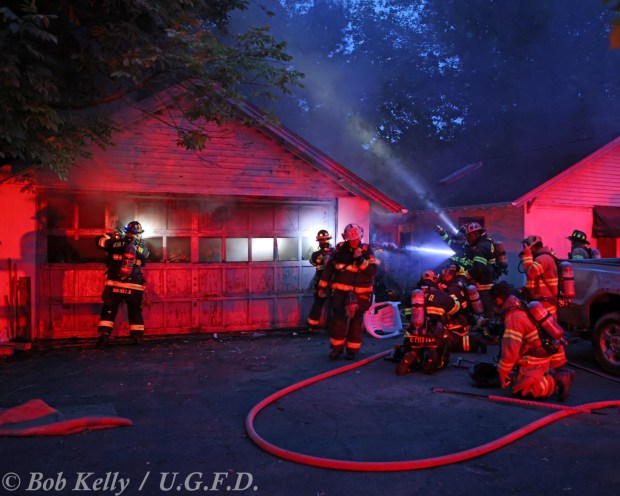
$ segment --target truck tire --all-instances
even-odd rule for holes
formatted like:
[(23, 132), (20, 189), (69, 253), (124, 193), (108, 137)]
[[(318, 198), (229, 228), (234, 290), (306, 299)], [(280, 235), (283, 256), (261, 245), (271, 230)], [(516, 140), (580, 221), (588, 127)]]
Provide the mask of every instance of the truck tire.
[(594, 327), (592, 339), (594, 354), (597, 361), (605, 371), (616, 376), (620, 376), (620, 312), (612, 312), (606, 314), (599, 318)]

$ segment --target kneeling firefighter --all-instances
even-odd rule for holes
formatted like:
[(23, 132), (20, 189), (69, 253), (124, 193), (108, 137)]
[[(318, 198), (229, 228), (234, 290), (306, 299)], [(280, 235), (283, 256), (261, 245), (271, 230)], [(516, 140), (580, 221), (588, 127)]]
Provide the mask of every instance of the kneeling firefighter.
[(428, 374), (447, 366), (449, 355), (449, 338), (445, 323), (449, 317), (459, 311), (459, 305), (453, 298), (437, 286), (437, 276), (433, 271), (429, 270), (424, 272), (418, 287), (412, 294), (411, 324), (405, 334), (402, 349), (402, 357), (398, 363), (396, 370), (398, 375), (403, 375), (417, 368)]
[(377, 262), (369, 245), (361, 242), (364, 233), (362, 227), (356, 224), (347, 224), (342, 235), (344, 241), (337, 244), (332, 257), (324, 269), (318, 285), (318, 297), (326, 298), (331, 288), (332, 314), (330, 325), (330, 339), (331, 351), (328, 358), (335, 360), (346, 350), (346, 358), (351, 359), (355, 358), (361, 347), (363, 314), (370, 308), (372, 299), (374, 279), (377, 269)]

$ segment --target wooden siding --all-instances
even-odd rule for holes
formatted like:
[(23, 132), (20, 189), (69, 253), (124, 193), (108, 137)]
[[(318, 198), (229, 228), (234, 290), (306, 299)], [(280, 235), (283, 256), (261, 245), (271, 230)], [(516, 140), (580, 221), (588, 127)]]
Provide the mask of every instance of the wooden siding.
[(177, 136), (175, 131), (154, 119), (146, 119), (133, 125), (122, 134), (115, 136), (116, 145), (105, 150), (94, 149), (92, 159), (83, 161), (75, 166), (66, 182), (56, 180), (50, 176), (45, 177), (45, 184), (51, 188), (105, 191), (125, 191), (129, 188), (135, 188), (141, 191), (206, 195), (221, 195), (266, 196), (284, 198), (320, 198), (351, 197), (351, 193), (337, 182), (323, 174), (306, 162), (296, 157), (257, 129), (235, 122), (220, 127), (209, 123), (205, 128), (210, 137), (203, 151), (189, 151), (176, 146)]
[(620, 206), (620, 145), (613, 148), (606, 153), (596, 158), (571, 174), (541, 192), (536, 200), (541, 204), (591, 207), (595, 205)]

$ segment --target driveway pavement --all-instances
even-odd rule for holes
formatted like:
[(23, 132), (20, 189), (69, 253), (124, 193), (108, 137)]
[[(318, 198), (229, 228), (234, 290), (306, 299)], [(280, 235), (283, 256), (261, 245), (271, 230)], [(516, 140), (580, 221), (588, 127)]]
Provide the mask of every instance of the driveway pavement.
[[(601, 410), (605, 415), (577, 414), (555, 422), (489, 454), (453, 464), (420, 470), (385, 472), (336, 470), (305, 465), (274, 456), (258, 447), (247, 435), (244, 424), (248, 412), (265, 397), (299, 381), (352, 363), (345, 360), (329, 362), (327, 334), (299, 335), (289, 332), (190, 337), (145, 342), (142, 346), (118, 345), (104, 351), (82, 345), (21, 353), (0, 362), (0, 408), (8, 408), (38, 397), (60, 411), (92, 411), (128, 418), (135, 425), (57, 437), (0, 438), (0, 494), (117, 494), (136, 495), (233, 493), (272, 496), (393, 495), (466, 496), (501, 495), (618, 495), (619, 488), (620, 413), (618, 407)], [(260, 436), (278, 447), (316, 457), (360, 461), (397, 461), (432, 458), (478, 447), (557, 411), (543, 408), (510, 404), (462, 395), (433, 393), (432, 388), (506, 396), (502, 389), (473, 389), (466, 369), (451, 366), (431, 375), (415, 374), (398, 377), (391, 362), (380, 359), (295, 392), (266, 407), (256, 418), (255, 427)], [(620, 399), (619, 383), (578, 368), (567, 406)], [(587, 342), (569, 346), (568, 357), (577, 367), (595, 367)], [(401, 339), (378, 340), (365, 335), (362, 358), (387, 350)], [(486, 355), (455, 354), (450, 358), (491, 359), (499, 350), (491, 345)]]

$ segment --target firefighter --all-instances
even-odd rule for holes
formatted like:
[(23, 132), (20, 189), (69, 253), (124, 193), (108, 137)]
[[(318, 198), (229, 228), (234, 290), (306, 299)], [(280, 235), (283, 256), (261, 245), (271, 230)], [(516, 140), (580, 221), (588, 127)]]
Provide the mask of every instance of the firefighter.
[(471, 329), (477, 320), (470, 304), (468, 293), (468, 281), (462, 270), (453, 265), (442, 270), (439, 280), (439, 286), (456, 301), (459, 306), (458, 310), (450, 316), (446, 327), (449, 332), (448, 335), (450, 342), (450, 352), (461, 351), (467, 352), (469, 351), (486, 353), (487, 348), (480, 332), (472, 332)]
[(142, 313), (142, 304), (145, 286), (145, 281), (142, 270), (149, 253), (148, 248), (142, 243), (141, 238), (143, 231), (141, 224), (137, 221), (132, 221), (115, 233), (106, 233), (98, 239), (98, 247), (107, 252), (107, 271), (105, 285), (102, 295), (103, 305), (98, 326), (98, 347), (103, 348), (107, 345), (112, 331), (119, 306), (122, 302), (126, 302), (131, 336), (135, 343), (141, 343), (144, 335), (144, 323)]
[[(530, 302), (535, 300), (540, 302), (555, 320), (557, 318), (558, 272), (555, 254), (552, 249), (543, 245), (542, 237), (535, 235), (530, 235), (523, 240), (523, 250), (520, 256), (526, 278), (526, 283), (523, 291), (526, 301)], [(567, 363), (564, 347), (562, 345), (556, 354), (551, 357), (551, 368), (559, 368)]]
[(364, 232), (362, 227), (353, 223), (346, 226), (342, 235), (344, 241), (337, 244), (331, 259), (324, 269), (319, 282), (319, 297), (326, 298), (329, 290), (331, 290), (332, 312), (330, 327), (330, 341), (331, 351), (328, 357), (332, 360), (337, 359), (346, 348), (346, 359), (354, 359), (360, 350), (362, 339), (362, 325), (363, 313), (371, 307), (374, 279), (377, 269), (376, 261), (372, 250), (368, 244), (362, 242)]
[(394, 360), (398, 360), (396, 371), (398, 375), (403, 375), (417, 368), (421, 368), (423, 372), (430, 373), (446, 366), (449, 356), (449, 340), (446, 325), (451, 316), (455, 315), (460, 307), (457, 301), (439, 287), (438, 278), (434, 271), (428, 269), (422, 275), (417, 287), (423, 294), (423, 301), (417, 303), (416, 298), (420, 293), (413, 292), (412, 301), (411, 325), (405, 333), (402, 349), (396, 349)]
[(578, 230), (574, 230), (572, 234), (567, 239), (571, 240), (571, 250), (567, 258), (577, 260), (584, 259), (596, 259), (601, 258), (600, 252), (598, 250), (589, 247), (590, 243), (587, 239), (586, 234), (582, 231)]
[(491, 319), (494, 317), (493, 308), (493, 303), (489, 293), (490, 288), (493, 286), (497, 275), (496, 270), (495, 249), (494, 244), (480, 224), (476, 222), (472, 222), (465, 225), (465, 229), (467, 244), (470, 250), (471, 266), (468, 270), (468, 275), (473, 281), (479, 293), (484, 310), (484, 318)]
[(568, 395), (575, 371), (563, 369), (553, 369), (551, 365), (551, 357), (542, 344), (536, 325), (527, 314), (521, 302), (515, 295), (511, 295), (509, 286), (504, 280), (492, 286), (490, 292), (497, 312), (503, 320), (505, 327), (501, 342), (501, 352), (498, 367), (499, 378), (502, 388), (510, 387), (513, 395), (525, 398), (547, 398), (557, 392), (559, 401), (564, 401)]
[(326, 265), (333, 254), (333, 249), (330, 242), (332, 237), (327, 230), (319, 230), (315, 239), (319, 244), (319, 249), (313, 252), (309, 261), (316, 269), (315, 274), (312, 281), (312, 285), (314, 294), (314, 299), (312, 307), (307, 318), (308, 332), (313, 332), (318, 328), (326, 298), (322, 298), (318, 296), (318, 287), (321, 276)]
[(463, 267), (466, 271), (471, 265), (471, 259), (468, 255), (468, 248), (465, 235), (466, 225), (462, 225), (455, 234), (451, 235), (441, 226), (437, 225), (435, 229), (443, 240), (454, 253), (449, 259), (449, 263)]

